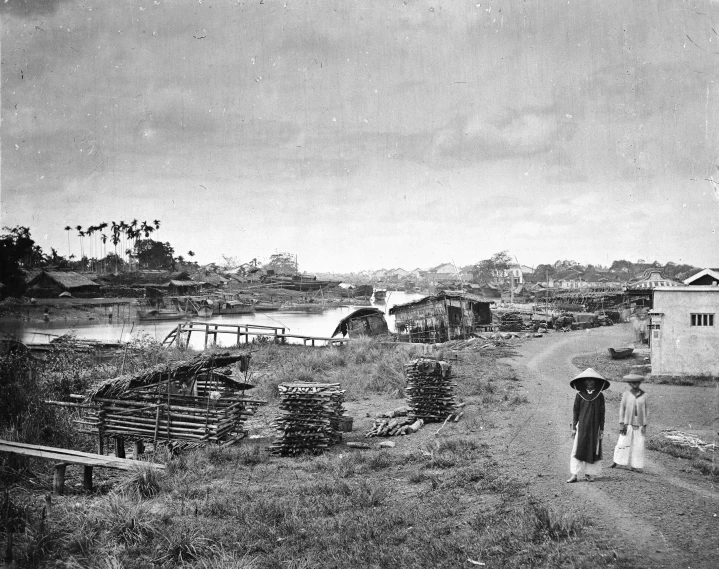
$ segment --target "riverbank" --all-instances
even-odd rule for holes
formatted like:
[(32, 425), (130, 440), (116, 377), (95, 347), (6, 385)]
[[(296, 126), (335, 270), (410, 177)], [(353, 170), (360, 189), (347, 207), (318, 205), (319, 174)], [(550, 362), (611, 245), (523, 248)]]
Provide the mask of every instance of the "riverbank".
[[(572, 506), (560, 508), (534, 495), (510, 467), (501, 464), (491, 443), (525, 412), (526, 391), (503, 357), (513, 357), (513, 346), (499, 339), (454, 352), (447, 349), (432, 354), (451, 363), (458, 399), (464, 403), (464, 414), (458, 422), (428, 424), (416, 434), (388, 439), (395, 448), (380, 449), (381, 440), (364, 437), (378, 414), (403, 404), (404, 366), (422, 347), (383, 346), (367, 340), (341, 348), (305, 348), (294, 346), (262, 346), (253, 354), (252, 367), (257, 394), (271, 401), (249, 424), (252, 437), (229, 449), (212, 448), (186, 453), (169, 460), (167, 474), (155, 476), (146, 471), (125, 477), (99, 472), (97, 478), (101, 494), (83, 495), (81, 473), (68, 468), (68, 496), (56, 497), (44, 521), (45, 533), (38, 541), (39, 517), (31, 517), (29, 533), (19, 537), (21, 549), (47, 562), (61, 560), (87, 566), (109, 560), (121, 567), (171, 566), (206, 567), (234, 566), (259, 568), (282, 567), (457, 567), (483, 563), (492, 567), (630, 567), (615, 556), (612, 543)], [(346, 413), (354, 418), (354, 431), (345, 434), (344, 441), (368, 443), (369, 449), (354, 449), (340, 443), (323, 455), (281, 459), (266, 452), (272, 435), (271, 422), (278, 412), (276, 386), (280, 381), (309, 380), (339, 381), (347, 392)], [(32, 512), (41, 504), (52, 473), (51, 465), (32, 461), (33, 483), (10, 486), (11, 495)], [(515, 346), (536, 339), (512, 340)]]

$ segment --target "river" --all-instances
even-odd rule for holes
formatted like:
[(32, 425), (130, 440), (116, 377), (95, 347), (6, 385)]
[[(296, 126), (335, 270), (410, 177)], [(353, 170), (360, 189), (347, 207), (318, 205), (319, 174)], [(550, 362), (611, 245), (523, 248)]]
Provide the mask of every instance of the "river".
[[(55, 337), (68, 333), (74, 333), (77, 338), (110, 342), (126, 342), (146, 334), (161, 342), (173, 328), (183, 321), (155, 321), (123, 320), (110, 323), (105, 319), (69, 323), (62, 320), (46, 322), (14, 321), (1, 323), (1, 329), (26, 343), (47, 343)], [(251, 314), (216, 316), (204, 319), (196, 316), (195, 322), (226, 324), (248, 324), (280, 327), (284, 327), (289, 334), (323, 337), (330, 337), (340, 320), (359, 307), (355, 306), (329, 308), (320, 313), (288, 312), (281, 311), (259, 312)], [(406, 303), (424, 297), (420, 294), (391, 291), (385, 303), (371, 303), (376, 307), (383, 310), (390, 330), (395, 332), (394, 317), (388, 314), (389, 309), (394, 305)], [(218, 345), (232, 345), (237, 340), (234, 335), (218, 335)], [(204, 334), (195, 334), (192, 339), (191, 348), (203, 348)]]

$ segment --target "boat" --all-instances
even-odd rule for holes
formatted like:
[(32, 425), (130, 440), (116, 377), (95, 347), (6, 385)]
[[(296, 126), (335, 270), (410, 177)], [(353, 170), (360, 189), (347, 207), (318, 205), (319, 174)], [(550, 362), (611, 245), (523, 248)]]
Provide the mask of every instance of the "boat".
[(159, 302), (147, 300), (138, 300), (138, 307), (136, 312), (137, 320), (146, 321), (180, 320), (186, 317), (186, 312), (182, 310), (177, 306), (169, 308), (160, 300)]
[(279, 310), (286, 312), (298, 312), (319, 313), (324, 311), (326, 307), (322, 304), (314, 303), (301, 303), (299, 304), (289, 304), (283, 305)]
[(385, 289), (375, 289), (374, 292), (374, 298), (376, 302), (383, 302), (386, 300), (387, 290)]
[(262, 281), (266, 284), (279, 288), (304, 292), (308, 292), (337, 287), (342, 281), (318, 280), (316, 276), (306, 275), (294, 275), (292, 276), (271, 276), (263, 277)]
[(280, 310), (282, 306), (279, 302), (258, 301), (254, 304), (254, 308), (255, 312), (269, 311), (273, 311)]
[(217, 302), (217, 314), (221, 315), (230, 314), (246, 314), (255, 312), (255, 305), (249, 304), (236, 300), (221, 300)]
[(138, 320), (145, 321), (179, 320), (185, 319), (186, 314), (172, 309), (158, 308), (150, 308), (146, 310), (137, 310), (137, 316)]
[(634, 348), (632, 347), (626, 347), (624, 348), (615, 349), (613, 348), (608, 348), (608, 350), (612, 359), (624, 359), (628, 358), (632, 355)]

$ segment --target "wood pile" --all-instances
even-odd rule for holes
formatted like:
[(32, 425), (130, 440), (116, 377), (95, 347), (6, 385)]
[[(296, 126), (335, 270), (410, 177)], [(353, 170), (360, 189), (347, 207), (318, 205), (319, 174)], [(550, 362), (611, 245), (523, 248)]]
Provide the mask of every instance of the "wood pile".
[(424, 424), (423, 419), (416, 419), (405, 416), (406, 417), (386, 418), (380, 418), (376, 419), (373, 426), (365, 435), (367, 437), (380, 437), (406, 435), (417, 432)]
[(501, 316), (500, 321), (499, 330), (505, 332), (519, 332), (523, 330), (525, 326), (521, 313), (516, 312), (506, 313)]
[(280, 401), (279, 406), (281, 415), (273, 421), (272, 425), (279, 432), (279, 436), (269, 447), (271, 453), (283, 456), (293, 456), (303, 453), (322, 453), (331, 445), (341, 442), (342, 436), (339, 425), (343, 413), (344, 391), (340, 389), (340, 384), (303, 383), (302, 382), (279, 384)]
[(713, 443), (708, 443), (700, 439), (695, 435), (689, 434), (676, 430), (662, 430), (661, 433), (667, 439), (680, 446), (697, 449), (701, 452), (715, 452), (717, 448), (717, 444)]
[(409, 411), (408, 416), (415, 419), (421, 419), (425, 422), (440, 422), (445, 420), (457, 410), (454, 394), (455, 383), (451, 382), (451, 366), (448, 362), (425, 358), (420, 358), (412, 361), (405, 366), (405, 373), (407, 377), (407, 383), (405, 390)]

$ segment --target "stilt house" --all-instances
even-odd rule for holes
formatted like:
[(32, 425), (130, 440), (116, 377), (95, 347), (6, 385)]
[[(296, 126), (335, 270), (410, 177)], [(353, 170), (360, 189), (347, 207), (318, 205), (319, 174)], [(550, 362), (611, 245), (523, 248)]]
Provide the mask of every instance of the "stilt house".
[(413, 302), (394, 306), (388, 313), (395, 316), (395, 327), (401, 338), (414, 343), (436, 343), (461, 338), (465, 338), (480, 330), (482, 326), (491, 325), (492, 319), (489, 301), (473, 294), (460, 291), (446, 290), (432, 296), (428, 296)]

